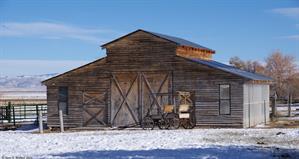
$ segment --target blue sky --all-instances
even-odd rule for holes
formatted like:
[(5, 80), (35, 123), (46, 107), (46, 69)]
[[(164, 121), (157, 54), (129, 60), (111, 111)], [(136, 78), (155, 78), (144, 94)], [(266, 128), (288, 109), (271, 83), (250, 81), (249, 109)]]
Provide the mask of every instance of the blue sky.
[(102, 1), (98, 0), (80, 1), (55, 0), (49, 1), (17, 1), (0, 0), (0, 75), (7, 75), (12, 76), (24, 74), (35, 74), (60, 73), (106, 55), (104, 50), (100, 49), (100, 45), (139, 28), (155, 32), (181, 37), (217, 51), (213, 59), (226, 63), (230, 57), (238, 56), (242, 59), (262, 61), (267, 55), (276, 50), (298, 57), (299, 53), (299, 0), (256, 0), (240, 1), (234, 0), (222, 1), (218, 0), (170, 1)]

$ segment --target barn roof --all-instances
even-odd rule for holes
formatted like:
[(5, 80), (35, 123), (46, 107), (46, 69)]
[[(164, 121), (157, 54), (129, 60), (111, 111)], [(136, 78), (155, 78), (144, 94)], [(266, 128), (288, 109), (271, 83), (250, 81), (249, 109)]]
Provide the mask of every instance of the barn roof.
[(141, 30), (143, 29), (139, 29), (135, 31), (119, 38), (107, 43), (102, 45), (102, 47), (108, 46), (107, 45), (117, 41), (128, 36), (140, 31), (150, 34), (163, 39), (167, 40), (176, 44), (180, 46), (185, 46), (201, 49), (207, 50), (212, 52), (215, 53), (215, 51), (206, 47), (202, 46), (198, 44), (181, 38), (176, 37), (163, 34), (153, 32), (149, 31)]
[(217, 69), (230, 73), (246, 78), (252, 80), (270, 81), (274, 80), (273, 79), (269, 77), (259, 74), (246, 71), (239, 69), (235, 67), (224, 64), (216, 61), (210, 60), (191, 59), (190, 59), (188, 58), (190, 60), (196, 63), (197, 63), (211, 67)]

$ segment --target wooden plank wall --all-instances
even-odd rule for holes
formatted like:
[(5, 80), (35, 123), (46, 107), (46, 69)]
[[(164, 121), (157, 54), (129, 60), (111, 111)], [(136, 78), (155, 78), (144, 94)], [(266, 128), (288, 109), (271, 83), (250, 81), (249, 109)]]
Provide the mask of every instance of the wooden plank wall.
[(107, 61), (109, 64), (109, 68), (114, 71), (144, 71), (165, 70), (171, 70), (173, 62), (173, 58), (175, 57), (176, 45), (168, 41), (143, 32), (138, 32), (126, 38), (125, 38), (111, 44), (106, 48), (107, 56)]
[[(58, 106), (58, 90), (59, 86), (67, 86), (69, 95), (68, 107), (68, 111), (69, 111), (68, 115), (64, 115), (64, 121), (65, 127), (78, 127), (82, 126), (83, 122), (83, 112), (82, 108), (83, 104), (83, 92), (87, 91), (97, 92), (101, 93), (102, 92), (106, 92), (110, 87), (110, 75), (101, 68), (104, 67), (105, 60), (102, 60), (89, 65), (83, 69), (79, 69), (52, 80), (47, 83), (47, 92), (48, 114), (48, 127), (59, 127)], [(109, 99), (107, 102), (107, 109), (109, 104)]]
[[(174, 81), (173, 85), (175, 91), (186, 91), (195, 92), (195, 97), (196, 115), (197, 125), (213, 127), (242, 127), (243, 121), (243, 79), (234, 75), (227, 73), (198, 64), (193, 63), (183, 59), (177, 58), (177, 62), (176, 66), (174, 73)], [(231, 115), (219, 115), (219, 84), (230, 84), (231, 88)]]

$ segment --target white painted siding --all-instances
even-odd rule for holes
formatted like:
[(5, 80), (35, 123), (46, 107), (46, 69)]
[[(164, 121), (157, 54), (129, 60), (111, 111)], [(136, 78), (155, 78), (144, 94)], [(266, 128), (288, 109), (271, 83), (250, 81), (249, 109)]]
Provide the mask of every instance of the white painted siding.
[(244, 84), (243, 87), (244, 87), (243, 92), (244, 90), (243, 96), (244, 94), (243, 102), (244, 106), (243, 117), (243, 127), (250, 127), (254, 126), (258, 124), (267, 122), (270, 120), (269, 115), (269, 85), (257, 84)]

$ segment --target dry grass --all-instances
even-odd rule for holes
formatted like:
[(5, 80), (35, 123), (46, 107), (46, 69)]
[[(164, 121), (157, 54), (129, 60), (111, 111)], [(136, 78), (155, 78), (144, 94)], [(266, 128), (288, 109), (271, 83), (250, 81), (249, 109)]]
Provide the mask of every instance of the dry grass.
[(273, 121), (272, 121), (268, 124), (266, 125), (270, 128), (299, 128), (299, 117), (280, 117), (278, 118), (277, 118)]

